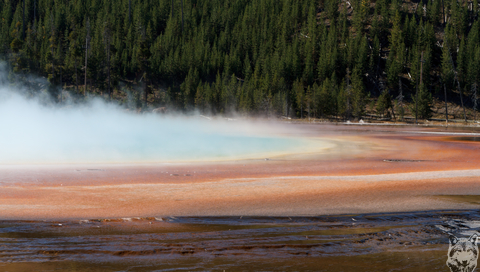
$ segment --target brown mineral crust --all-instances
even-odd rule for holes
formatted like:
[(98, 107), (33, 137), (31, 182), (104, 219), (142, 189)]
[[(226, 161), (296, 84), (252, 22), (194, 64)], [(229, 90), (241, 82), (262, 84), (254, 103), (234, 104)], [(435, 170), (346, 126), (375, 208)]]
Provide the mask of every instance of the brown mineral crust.
[[(323, 154), (308, 154), (261, 159), (219, 162), (206, 162), (115, 165), (111, 164), (100, 165), (0, 166), (0, 216), (5, 219), (92, 218), (108, 218), (134, 216), (257, 215), (307, 215), (471, 208), (474, 204), (458, 203), (437, 199), (435, 195), (458, 194), (480, 194), (480, 173), (471, 170), (480, 169), (480, 143), (452, 141), (443, 135), (436, 136), (402, 132), (398, 130), (391, 132), (374, 131), (357, 136), (354, 131), (348, 131), (340, 135), (310, 132), (309, 137), (336, 137), (338, 147)], [(358, 146), (358, 151), (352, 148)]]

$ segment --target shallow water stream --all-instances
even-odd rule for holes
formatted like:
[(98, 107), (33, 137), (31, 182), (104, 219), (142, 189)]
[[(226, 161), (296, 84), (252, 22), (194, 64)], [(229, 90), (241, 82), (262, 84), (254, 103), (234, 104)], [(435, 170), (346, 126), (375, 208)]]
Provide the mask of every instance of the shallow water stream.
[(175, 270), (196, 271), (352, 271), (449, 271), (446, 265), (448, 242), (447, 232), (453, 232), (460, 236), (476, 230), (477, 225), (471, 224), (472, 229), (465, 230), (466, 222), (480, 221), (480, 211), (441, 211), (429, 212), (306, 217), (207, 217), (102, 219), (59, 221), (0, 221), (0, 271), (24, 271), (28, 270), (45, 271), (65, 270), (74, 271), (167, 271)]

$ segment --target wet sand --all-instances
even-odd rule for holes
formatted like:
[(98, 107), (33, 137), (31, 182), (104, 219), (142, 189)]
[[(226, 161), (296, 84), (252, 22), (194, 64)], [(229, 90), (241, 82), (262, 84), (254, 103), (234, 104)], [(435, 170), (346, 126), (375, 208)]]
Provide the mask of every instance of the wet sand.
[(4, 219), (65, 219), (170, 216), (307, 216), (335, 214), (421, 211), (445, 209), (467, 209), (478, 208), (478, 203), (437, 196), (448, 195), (480, 195), (480, 143), (454, 137), (477, 132), (473, 130), (446, 130), (442, 128), (379, 126), (351, 126), (284, 124), (289, 135), (323, 139), (335, 146), (320, 153), (300, 154), (290, 154), (278, 157), (219, 162), (201, 162), (142, 164), (66, 165), (0, 165), (0, 217)]

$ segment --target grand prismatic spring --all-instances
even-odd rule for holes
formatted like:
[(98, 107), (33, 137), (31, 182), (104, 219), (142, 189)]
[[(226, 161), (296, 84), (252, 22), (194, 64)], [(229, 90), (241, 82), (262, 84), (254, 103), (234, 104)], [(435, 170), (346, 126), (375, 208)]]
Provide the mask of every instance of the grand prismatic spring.
[(448, 231), (461, 228), (473, 231), (479, 226), (473, 224), (480, 216), (477, 210), (480, 202), (480, 156), (479, 129), (461, 128), (296, 123), (275, 121), (213, 118), (196, 115), (185, 117), (129, 113), (96, 100), (87, 105), (53, 108), (6, 93), (0, 109), (1, 134), (0, 139), (0, 269), (6, 271), (56, 270), (82, 271), (219, 270), (404, 271), (447, 270)]

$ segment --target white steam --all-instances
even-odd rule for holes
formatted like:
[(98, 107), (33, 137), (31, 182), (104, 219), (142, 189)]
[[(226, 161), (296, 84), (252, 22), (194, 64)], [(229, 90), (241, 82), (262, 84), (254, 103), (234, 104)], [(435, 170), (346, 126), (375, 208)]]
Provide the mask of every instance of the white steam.
[(126, 112), (117, 106), (95, 99), (83, 105), (57, 106), (47, 106), (38, 99), (27, 99), (16, 90), (4, 84), (0, 84), (0, 164), (23, 163), (67, 163), (187, 161), (241, 158), (255, 158), (266, 154), (293, 153), (299, 150), (308, 149), (306, 140), (280, 137), (257, 133), (258, 125), (243, 122), (211, 121), (198, 117), (167, 117), (154, 114), (135, 114)]

